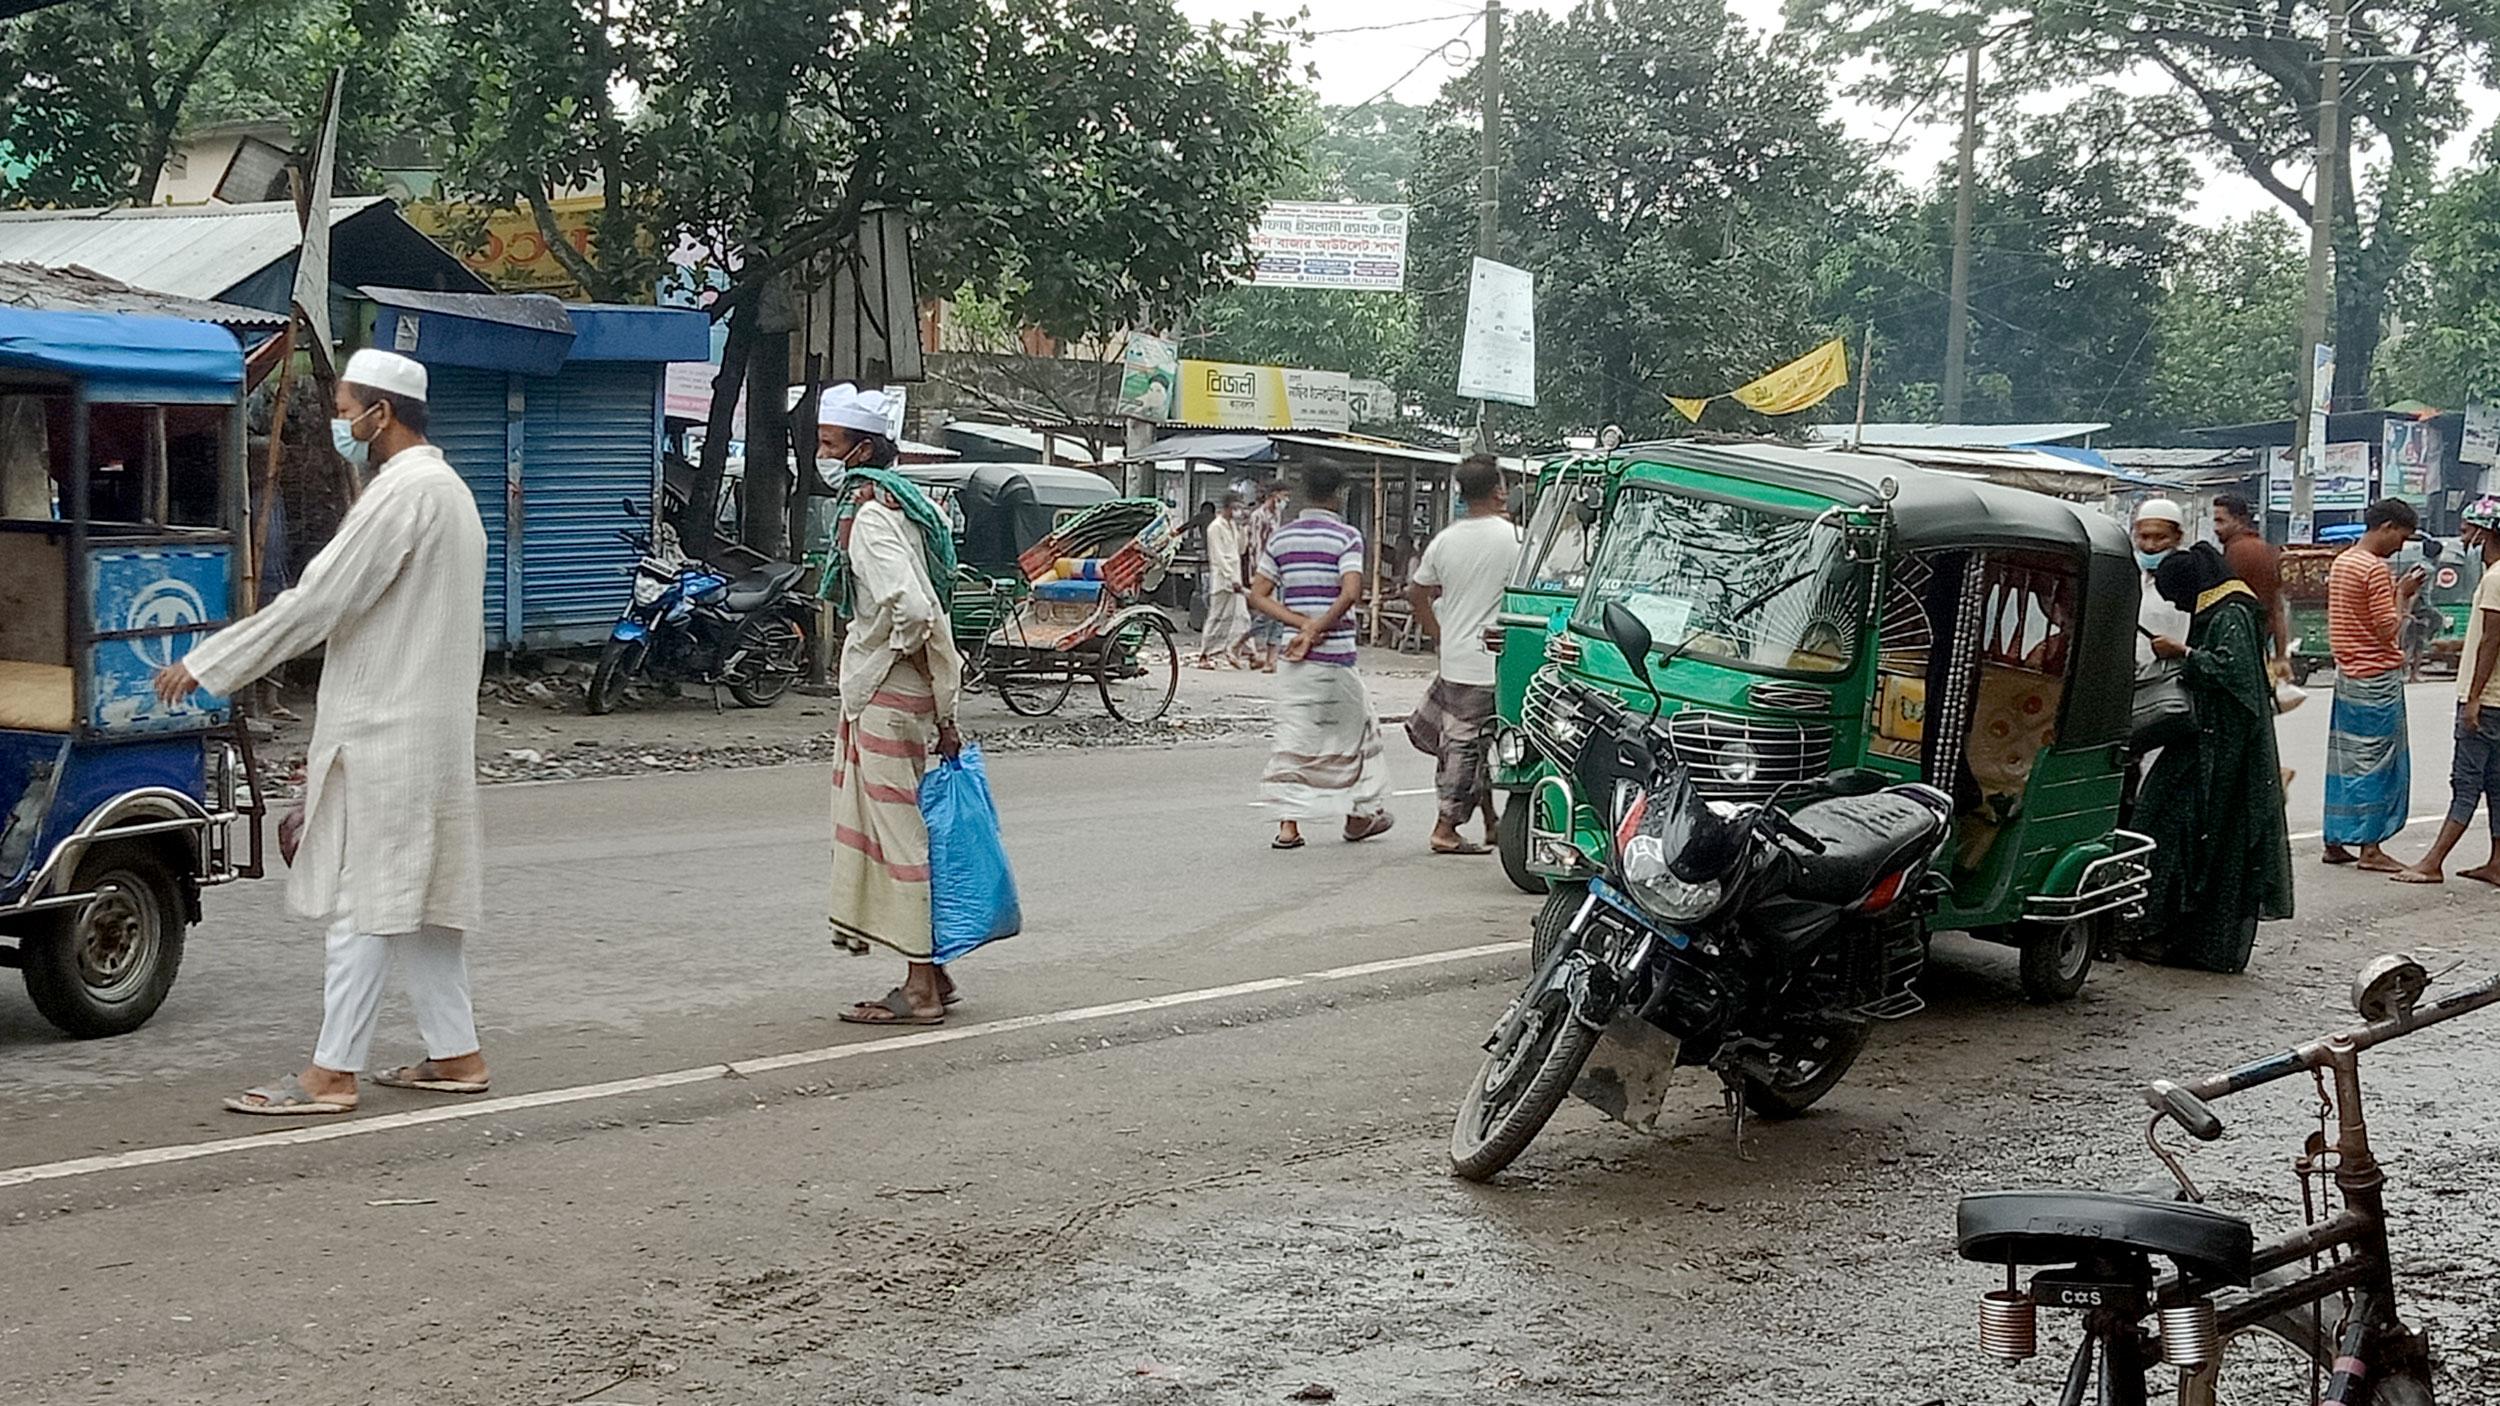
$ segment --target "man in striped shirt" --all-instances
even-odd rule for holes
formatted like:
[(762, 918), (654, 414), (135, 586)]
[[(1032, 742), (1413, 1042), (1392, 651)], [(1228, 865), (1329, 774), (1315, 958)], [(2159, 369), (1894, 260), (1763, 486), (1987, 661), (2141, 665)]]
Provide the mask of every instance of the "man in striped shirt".
[(2380, 847), (2404, 825), (2410, 797), (2409, 741), (2404, 691), (2406, 659), (2399, 643), (2403, 624), (2423, 583), (2422, 571), (2408, 572), (2401, 582), (2393, 578), (2388, 563), (2418, 531), (2417, 511), (2403, 500), (2388, 498), (2372, 504), (2365, 514), (2363, 538), (2331, 563), (2327, 586), (2328, 634), (2338, 673), (2330, 720), (2324, 820), (2325, 864), (2354, 864), (2364, 871), (2395, 873), (2403, 867)]
[(1293, 631), (1279, 670), (1279, 706), (1274, 745), (1263, 781), (1264, 798), (1280, 823), (1274, 848), (1302, 848), (1301, 822), (1343, 819), (1345, 840), (1358, 842), (1387, 832), (1385, 746), (1357, 666), (1356, 637), (1350, 614), (1362, 596), (1366, 564), (1363, 538), (1339, 513), (1345, 475), (1331, 466), (1314, 465), (1303, 476), (1305, 509), (1275, 532), (1258, 558), (1251, 590), (1251, 609)]

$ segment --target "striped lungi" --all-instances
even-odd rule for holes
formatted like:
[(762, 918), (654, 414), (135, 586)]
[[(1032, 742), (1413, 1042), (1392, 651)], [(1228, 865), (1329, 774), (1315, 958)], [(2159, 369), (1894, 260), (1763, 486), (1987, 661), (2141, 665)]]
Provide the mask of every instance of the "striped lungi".
[(1274, 819), (1300, 822), (1376, 816), (1386, 810), (1387, 784), (1384, 740), (1362, 679), (1354, 667), (1292, 660), (1278, 665), (1279, 699), (1273, 746), (1261, 788)]
[(2403, 671), (2399, 669), (2357, 679), (2338, 671), (2329, 726), (2323, 838), (2327, 844), (2342, 846), (2377, 845), (2394, 836), (2405, 824), (2410, 798), (2410, 762)]
[(829, 918), (837, 937), (865, 939), (925, 962), (933, 953), (929, 835), (919, 804), (919, 786), (934, 747), (937, 724), (935, 697), (927, 677), (915, 664), (896, 662), (858, 716), (841, 722), (832, 791), (832, 872)]

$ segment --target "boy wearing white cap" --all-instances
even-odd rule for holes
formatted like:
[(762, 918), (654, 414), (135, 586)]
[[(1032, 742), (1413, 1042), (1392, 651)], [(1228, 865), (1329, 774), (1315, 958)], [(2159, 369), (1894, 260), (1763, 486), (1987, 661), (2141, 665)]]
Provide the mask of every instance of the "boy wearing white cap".
[(355, 1109), (388, 971), (399, 966), (429, 1057), (370, 1076), (377, 1084), (452, 1093), (482, 1093), (489, 1084), (471, 1009), (462, 938), (479, 920), (481, 859), (474, 771), (476, 698), (482, 667), (486, 539), (473, 496), (440, 451), (425, 441), (427, 372), (407, 357), (367, 349), (351, 356), (337, 386), (331, 434), (340, 454), (369, 473), (368, 485), (297, 585), (158, 672), (156, 690), (170, 701), (200, 690), (225, 696), (290, 658), (327, 646), (309, 755), (298, 852), (290, 857), (289, 905), (304, 916), (334, 920), (328, 936), (324, 1021), (311, 1063), (303, 1072), (225, 1101), (231, 1111), (258, 1115), (336, 1114)]

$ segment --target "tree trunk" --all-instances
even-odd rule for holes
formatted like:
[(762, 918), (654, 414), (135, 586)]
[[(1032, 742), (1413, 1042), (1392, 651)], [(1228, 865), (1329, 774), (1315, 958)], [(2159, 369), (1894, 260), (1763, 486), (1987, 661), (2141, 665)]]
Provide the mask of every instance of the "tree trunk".
[(748, 368), (747, 424), (742, 533), (744, 545), (772, 560), (788, 560), (790, 436), (788, 406), (788, 331), (759, 331)]
[(753, 314), (750, 308), (730, 312), (722, 362), (713, 384), (705, 440), (692, 487), (681, 544), (686, 552), (699, 559), (709, 559), (718, 546), (716, 529), (720, 491), (733, 430), (735, 409), (755, 341)]

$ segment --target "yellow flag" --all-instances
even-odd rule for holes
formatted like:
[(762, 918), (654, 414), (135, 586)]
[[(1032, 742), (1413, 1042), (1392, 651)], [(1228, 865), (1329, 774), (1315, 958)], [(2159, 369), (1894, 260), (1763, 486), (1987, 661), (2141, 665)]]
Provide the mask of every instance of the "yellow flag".
[(1698, 423), (1712, 398), (1693, 398), (1669, 396), (1668, 401), (1690, 421)]
[(1735, 400), (1764, 415), (1785, 415), (1811, 408), (1848, 382), (1844, 341), (1836, 337), (1795, 361), (1774, 370), (1731, 393)]

